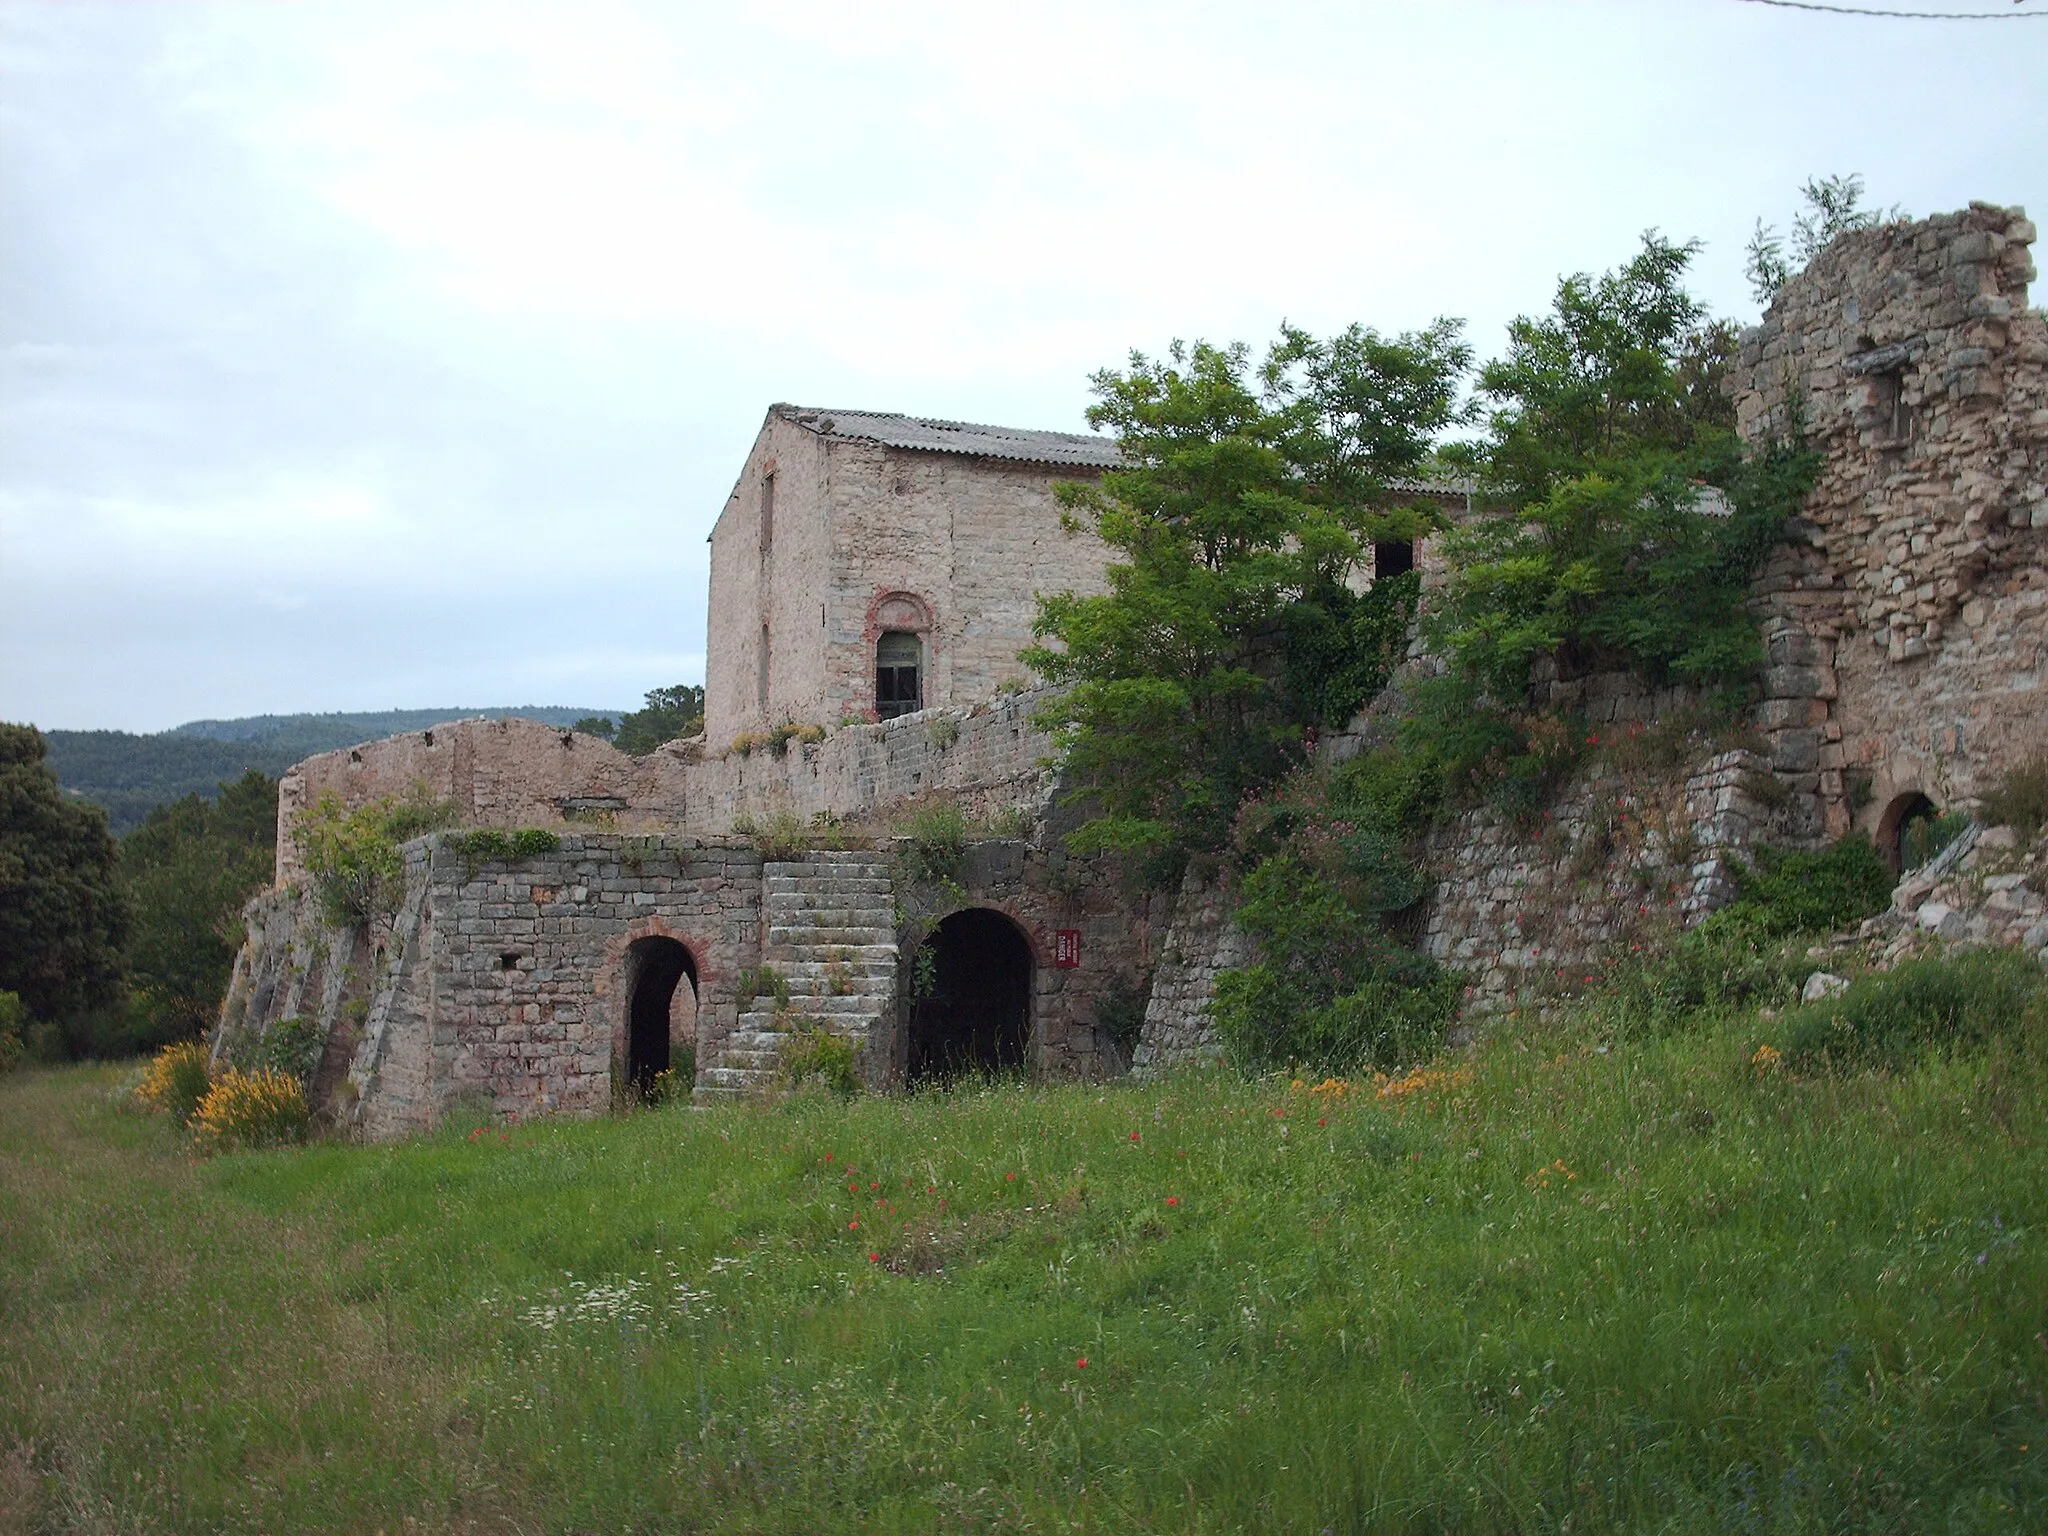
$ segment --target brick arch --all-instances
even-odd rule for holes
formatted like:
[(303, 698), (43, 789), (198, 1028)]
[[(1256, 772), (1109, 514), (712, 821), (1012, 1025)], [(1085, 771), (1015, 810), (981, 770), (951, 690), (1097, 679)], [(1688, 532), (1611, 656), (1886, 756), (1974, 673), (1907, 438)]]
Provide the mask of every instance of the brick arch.
[(605, 1022), (610, 1040), (610, 1061), (621, 1071), (628, 1058), (632, 988), (623, 984), (628, 954), (635, 943), (652, 938), (669, 939), (681, 945), (687, 954), (695, 979), (697, 1026), (701, 1041), (709, 995), (715, 980), (722, 980), (710, 960), (710, 946), (656, 914), (640, 920), (608, 940), (603, 949), (601, 972), (613, 994), (605, 1000)]
[(930, 598), (915, 591), (877, 587), (868, 607), (862, 637), (870, 652), (884, 631), (897, 630), (917, 633), (925, 637), (928, 653), (936, 623), (936, 609)]

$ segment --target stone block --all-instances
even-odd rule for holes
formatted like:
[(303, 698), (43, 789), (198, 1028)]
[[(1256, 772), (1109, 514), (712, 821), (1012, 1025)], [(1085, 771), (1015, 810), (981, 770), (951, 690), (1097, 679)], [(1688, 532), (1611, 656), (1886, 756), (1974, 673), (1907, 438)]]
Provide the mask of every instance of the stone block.
[(1790, 774), (1801, 774), (1817, 771), (1821, 741), (1820, 732), (1811, 729), (1777, 731), (1771, 735), (1771, 766), (1775, 772)]
[(1764, 675), (1765, 694), (1771, 699), (1834, 699), (1837, 695), (1837, 676), (1832, 668), (1797, 665), (1781, 665), (1767, 668)]

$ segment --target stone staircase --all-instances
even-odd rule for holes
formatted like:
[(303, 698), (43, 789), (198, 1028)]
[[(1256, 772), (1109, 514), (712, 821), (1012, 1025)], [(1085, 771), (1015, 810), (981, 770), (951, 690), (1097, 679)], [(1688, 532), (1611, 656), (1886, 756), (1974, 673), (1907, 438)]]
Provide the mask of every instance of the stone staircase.
[(869, 850), (811, 852), (789, 861), (770, 861), (764, 865), (766, 944), (763, 962), (788, 985), (788, 1004), (779, 1011), (772, 995), (743, 999), (737, 1028), (726, 1038), (717, 1064), (700, 1073), (697, 1099), (746, 1098), (772, 1082), (782, 1046), (797, 1029), (824, 1027), (858, 1042), (866, 1037), (895, 999), (898, 956), (892, 883), (888, 856)]

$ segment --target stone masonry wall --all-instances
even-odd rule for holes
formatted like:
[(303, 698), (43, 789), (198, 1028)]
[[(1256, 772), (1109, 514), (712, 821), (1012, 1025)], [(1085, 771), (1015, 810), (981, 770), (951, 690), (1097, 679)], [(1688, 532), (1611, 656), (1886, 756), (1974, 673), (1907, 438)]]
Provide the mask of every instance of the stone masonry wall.
[(632, 759), (596, 738), (526, 720), (460, 721), (310, 758), (291, 769), (280, 783), (277, 881), (286, 884), (304, 873), (294, 831), (295, 816), (330, 791), (349, 807), (418, 790), (455, 804), (462, 825), (571, 829), (594, 822), (608, 830), (713, 836), (728, 833), (742, 816), (759, 822), (780, 813), (859, 820), (906, 799), (943, 793), (959, 800), (971, 816), (986, 819), (1012, 806), (1038, 810), (1050, 790), (1044, 767), (1053, 743), (1029, 721), (1045, 692), (1000, 695), (984, 703), (833, 730), (822, 743), (791, 743), (780, 757), (765, 750), (706, 759), (692, 743), (672, 743), (645, 758)]
[[(786, 720), (819, 721), (838, 718), (824, 709), (824, 610), (830, 530), (831, 472), (827, 442), (771, 409), (711, 534), (710, 608), (707, 641), (706, 739), (720, 750), (737, 734)], [(774, 513), (764, 531), (766, 482), (774, 480)], [(763, 629), (767, 635), (766, 708), (761, 703)]]
[(696, 1042), (700, 1060), (713, 1060), (738, 1019), (738, 973), (759, 959), (762, 859), (753, 849), (678, 838), (569, 835), (553, 855), (472, 864), (438, 837), (408, 845), (408, 895), (388, 934), (373, 997), (349, 1066), (358, 1126), (374, 1139), (432, 1127), (457, 1104), (501, 1115), (601, 1111), (611, 1104), (614, 1067), (625, 1059), (627, 948), (638, 939), (663, 936), (683, 943), (697, 973)]
[(873, 704), (875, 646), (886, 621), (881, 610), (895, 593), (908, 598), (929, 618), (924, 630), (926, 705), (960, 705), (994, 697), (1000, 685), (1028, 677), (1016, 654), (1031, 642), (1038, 592), (1101, 592), (1110, 553), (1091, 532), (1064, 532), (1052, 490), (1055, 482), (1093, 479), (1091, 470), (896, 449), (862, 442), (834, 442), (831, 448), (831, 533), (825, 694), (818, 719), (867, 711)]
[(1231, 919), (1235, 899), (1225, 888), (1192, 872), (1184, 879), (1149, 997), (1143, 1032), (1132, 1063), (1133, 1075), (1148, 1080), (1180, 1068), (1214, 1062), (1222, 1052), (1207, 1011), (1219, 973), (1247, 963), (1251, 953), (1249, 940)]
[(1806, 837), (1834, 836), (1853, 825), (1886, 837), (1908, 797), (1924, 794), (1942, 808), (1977, 796), (2008, 766), (2048, 747), (2048, 324), (2026, 304), (2035, 227), (2020, 211), (1976, 202), (1964, 211), (1843, 236), (1814, 260), (1742, 340), (1734, 383), (1740, 427), (1751, 439), (1787, 429), (1796, 399), (1825, 467), (1800, 519), (1757, 585), (1771, 661), (1758, 722), (1769, 734), (1772, 767), (1801, 799)]

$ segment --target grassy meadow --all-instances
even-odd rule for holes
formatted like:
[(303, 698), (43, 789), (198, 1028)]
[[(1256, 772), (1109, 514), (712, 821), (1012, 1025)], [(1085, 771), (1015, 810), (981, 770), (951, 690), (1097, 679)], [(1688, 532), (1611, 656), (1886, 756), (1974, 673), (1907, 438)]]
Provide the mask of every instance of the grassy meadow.
[(1429, 1071), (1349, 1089), (1199, 1076), (1152, 1087), (998, 1087), (946, 1096), (651, 1111), (600, 1122), (455, 1127), (423, 1142), (193, 1157), (187, 1135), (125, 1104), (133, 1069), (71, 1068), (0, 1079), (0, 1528), (26, 1531), (635, 1531), (1968, 1532), (2048, 1529), (2048, 1058), (2039, 1030), (1901, 1069), (1794, 1073), (1755, 1057), (1773, 1025), (1743, 1015), (1644, 1040), (1595, 1017), (1510, 1031)]

